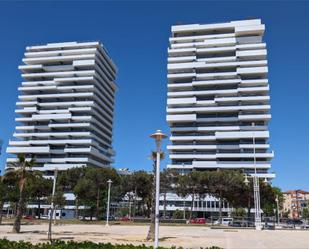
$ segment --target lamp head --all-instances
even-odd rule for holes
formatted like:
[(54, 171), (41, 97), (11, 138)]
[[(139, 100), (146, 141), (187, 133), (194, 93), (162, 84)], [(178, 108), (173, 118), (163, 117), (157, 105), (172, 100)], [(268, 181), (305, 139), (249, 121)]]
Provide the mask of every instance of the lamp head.
[(150, 136), (150, 137), (155, 139), (156, 144), (157, 148), (157, 151), (160, 151), (161, 142), (164, 138), (168, 137), (164, 134), (163, 134), (161, 130), (157, 130), (156, 132), (151, 135)]
[(156, 132), (151, 135), (150, 136), (150, 137), (155, 139), (157, 141), (161, 141), (161, 140), (166, 138), (167, 137), (164, 133), (163, 134), (161, 130), (157, 130)]
[(245, 185), (248, 185), (249, 183), (248, 177), (245, 173), (245, 177), (244, 181)]

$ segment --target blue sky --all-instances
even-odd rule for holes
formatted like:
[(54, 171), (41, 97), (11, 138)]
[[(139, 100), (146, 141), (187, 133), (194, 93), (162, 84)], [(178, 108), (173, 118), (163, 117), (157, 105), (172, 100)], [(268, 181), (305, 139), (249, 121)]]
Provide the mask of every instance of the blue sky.
[(131, 169), (151, 169), (151, 162), (147, 159), (154, 144), (148, 135), (160, 127), (165, 133), (169, 132), (165, 118), (166, 92), (166, 65), (168, 40), (170, 33), (170, 26), (179, 22), (185, 23), (209, 23), (243, 19), (250, 17), (261, 18), (266, 25), (265, 39), (268, 49), (270, 91), (273, 118), (270, 124), (271, 137), (270, 142), (275, 154), (271, 171), (276, 171), (277, 177), (273, 183), (285, 190), (295, 188), (303, 188), (309, 190), (309, 144), (309, 100), (308, 96), (309, 88), (308, 76), (309, 68), (309, 27), (309, 2), (234, 2), (173, 1), (145, 2), (122, 2), (118, 1), (112, 2), (35, 2), (0, 2), (0, 64), (1, 74), (0, 111), (0, 137), (4, 142), (0, 159), (0, 170), (4, 167), (6, 155), (5, 149), (15, 127), (14, 116), (15, 103), (17, 99), (17, 88), (22, 80), (18, 68), (26, 46), (53, 42), (74, 41), (88, 41), (99, 40), (103, 42), (119, 69), (117, 81), (119, 88), (116, 105), (114, 137), (114, 147), (116, 151), (115, 167), (127, 167)]

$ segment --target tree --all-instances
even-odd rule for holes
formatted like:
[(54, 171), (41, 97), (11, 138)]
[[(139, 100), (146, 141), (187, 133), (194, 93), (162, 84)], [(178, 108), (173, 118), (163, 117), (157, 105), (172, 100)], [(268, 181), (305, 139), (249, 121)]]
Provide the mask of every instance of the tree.
[[(51, 208), (51, 212), (50, 215), (54, 215), (55, 210), (60, 209), (65, 206), (66, 202), (66, 199), (63, 192), (61, 190), (57, 190), (54, 195), (55, 196), (50, 195), (48, 198), (49, 203), (53, 203), (54, 207), (55, 208)], [(56, 219), (54, 219), (54, 224), (56, 224)]]
[(227, 200), (233, 201), (234, 197), (233, 195), (234, 191), (234, 188), (240, 184), (245, 185), (243, 184), (245, 183), (241, 182), (242, 178), (239, 172), (230, 170), (217, 170), (219, 171), (214, 171), (209, 173), (209, 190), (210, 194), (219, 199), (219, 221), (221, 221), (222, 217), (222, 201), (229, 201)]
[[(75, 167), (77, 168), (73, 168), (63, 171), (59, 172), (58, 181), (58, 185), (63, 192), (70, 192), (74, 193), (74, 189), (80, 179), (81, 179), (85, 176), (87, 169), (86, 167)], [(75, 218), (79, 220), (79, 207), (80, 201), (79, 196), (75, 195)]]
[(32, 177), (29, 178), (28, 182), (30, 194), (30, 198), (38, 204), (38, 210), (37, 215), (39, 220), (41, 216), (41, 211), (40, 213), (42, 199), (46, 198), (51, 194), (52, 190), (52, 181), (53, 180), (44, 178), (41, 172), (35, 172)]
[(35, 162), (33, 156), (30, 160), (26, 159), (25, 155), (19, 153), (17, 163), (11, 163), (10, 167), (11, 166), (13, 166), (18, 176), (19, 195), (19, 199), (17, 205), (17, 210), (16, 215), (13, 226), (12, 232), (15, 233), (19, 233), (20, 231), (21, 220), (25, 206), (25, 187), (29, 174), (28, 170), (31, 169)]
[(10, 204), (10, 207), (14, 207), (12, 209), (14, 213), (15, 214), (16, 214), (17, 202), (18, 204), (19, 196), (18, 177), (17, 173), (14, 171), (9, 171), (5, 173), (6, 174), (2, 177), (2, 181), (5, 186), (6, 193), (5, 191), (5, 196), (4, 200)]
[(2, 224), (2, 211), (4, 206), (4, 202), (8, 200), (8, 187), (5, 183), (4, 181), (4, 177), (2, 176), (0, 176), (0, 224)]
[(239, 217), (243, 218), (245, 217), (247, 213), (245, 209), (243, 208), (235, 208), (232, 213), (232, 216), (235, 217)]
[(302, 211), (302, 218), (307, 220), (308, 218), (309, 220), (309, 208), (307, 207), (308, 208), (304, 208)]
[(163, 212), (163, 216), (165, 219), (166, 215), (166, 199), (168, 191), (170, 191), (172, 190), (172, 186), (175, 181), (176, 176), (177, 178), (177, 173), (175, 170), (171, 169), (164, 169), (163, 172), (160, 173), (160, 193), (164, 194), (163, 195), (163, 207), (164, 205)]
[[(90, 218), (92, 219), (94, 213), (97, 219), (103, 216), (103, 212), (100, 212), (105, 209), (105, 202), (107, 190), (107, 182), (110, 178), (113, 182), (113, 186), (118, 186), (120, 183), (120, 178), (115, 169), (111, 168), (88, 167), (86, 168), (73, 168), (65, 172), (61, 172), (59, 176), (59, 185), (62, 186), (62, 191), (69, 192), (73, 192), (75, 196), (76, 212), (76, 219), (79, 216), (78, 211), (78, 206), (81, 204), (90, 208)], [(111, 196), (112, 197), (116, 196), (114, 190), (116, 190), (119, 194), (120, 188), (113, 188)]]
[(97, 199), (96, 198), (96, 194), (93, 190), (93, 185), (90, 179), (86, 178), (80, 178), (73, 190), (74, 194), (84, 206), (86, 206), (90, 207), (90, 216), (92, 221), (93, 212), (94, 208), (95, 205), (93, 200)]
[(183, 217), (183, 212), (181, 210), (177, 209), (173, 212), (173, 219), (182, 219)]
[(192, 219), (193, 207), (195, 199), (195, 196), (202, 192), (200, 191), (201, 181), (201, 176), (200, 172), (194, 171), (187, 174), (181, 175), (179, 175), (175, 188), (177, 195), (181, 196), (181, 197), (185, 198), (189, 195), (191, 195), (191, 205), (189, 218), (190, 220)]

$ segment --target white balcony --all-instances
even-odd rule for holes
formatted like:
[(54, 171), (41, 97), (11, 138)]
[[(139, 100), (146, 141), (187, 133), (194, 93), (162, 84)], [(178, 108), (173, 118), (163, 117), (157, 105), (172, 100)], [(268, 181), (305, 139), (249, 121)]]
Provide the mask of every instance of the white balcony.
[(269, 138), (269, 132), (267, 131), (236, 131), (234, 132), (216, 132), (215, 135), (216, 139), (237, 139), (243, 139), (256, 137), (257, 138), (265, 138), (265, 139)]
[(196, 107), (176, 108), (167, 108), (167, 114), (184, 113), (218, 113), (222, 112), (226, 113), (238, 111), (266, 111), (270, 109), (270, 105), (251, 105), (247, 106), (243, 105), (244, 106), (220, 106), (200, 107)]
[(255, 25), (241, 26), (236, 26), (235, 29), (235, 34), (238, 35), (263, 35), (263, 34), (265, 30), (265, 25), (261, 25), (263, 24), (259, 25)]
[(196, 121), (196, 114), (189, 114), (185, 115), (167, 115), (167, 122), (183, 122)]
[(27, 154), (31, 153), (44, 154), (48, 154), (50, 153), (50, 149), (49, 146), (35, 146), (30, 147), (31, 146), (27, 147), (8, 147), (6, 151), (6, 153), (15, 154), (22, 154), (20, 153)]
[(262, 74), (267, 74), (268, 72), (268, 68), (266, 67), (249, 67), (247, 68), (237, 68), (237, 74), (243, 75)]

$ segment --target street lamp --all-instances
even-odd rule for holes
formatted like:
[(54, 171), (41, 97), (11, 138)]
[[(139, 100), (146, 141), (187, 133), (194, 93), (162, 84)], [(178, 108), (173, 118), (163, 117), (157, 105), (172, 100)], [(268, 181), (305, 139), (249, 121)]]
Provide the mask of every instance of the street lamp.
[[(256, 230), (261, 230), (262, 228), (261, 222), (260, 201), (260, 193), (259, 180), (257, 174), (256, 161), (256, 157), (255, 138), (255, 134), (254, 130), (253, 131), (253, 147), (254, 165), (253, 186), (254, 197), (255, 215), (255, 226)], [(245, 184), (248, 184), (249, 182), (248, 177), (249, 176), (245, 175)], [(253, 122), (252, 125), (253, 129), (254, 129), (255, 125)], [(267, 183), (267, 179), (265, 177), (265, 179)]]
[[(54, 199), (56, 187), (56, 183), (57, 179), (58, 170), (59, 169), (55, 168), (54, 173), (53, 186), (52, 193), (51, 206), (49, 214), (49, 223), (48, 236), (48, 240), (52, 241), (52, 221), (55, 215), (54, 204)], [(39, 211), (40, 213), (40, 210)]]
[(108, 228), (109, 224), (109, 220), (110, 204), (110, 192), (112, 180), (110, 179), (107, 181), (108, 185), (108, 195), (107, 210), (106, 225)]
[(276, 200), (277, 215), (277, 225), (279, 225), (279, 220), (280, 222), (279, 215), (279, 198), (277, 194), (275, 201)]
[(159, 225), (159, 205), (160, 185), (160, 164), (161, 144), (162, 140), (167, 137), (166, 135), (161, 132), (161, 130), (157, 130), (155, 134), (150, 135), (150, 137), (155, 139), (156, 145), (156, 184), (155, 203), (155, 235), (154, 248), (158, 248)]

